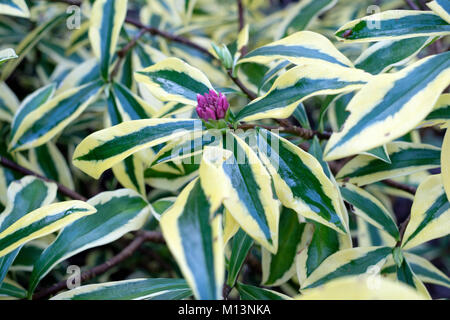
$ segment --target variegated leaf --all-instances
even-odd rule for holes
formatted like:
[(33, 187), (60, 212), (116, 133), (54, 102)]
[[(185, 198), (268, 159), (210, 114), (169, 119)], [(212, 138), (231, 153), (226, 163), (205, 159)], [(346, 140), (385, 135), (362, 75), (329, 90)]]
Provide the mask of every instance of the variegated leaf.
[(11, 122), (14, 115), (19, 106), (19, 102), (18, 99), (14, 93), (4, 82), (0, 82), (0, 120)]
[(352, 183), (359, 186), (362, 186), (383, 180), (411, 174), (415, 172), (438, 168), (441, 162), (440, 157), (441, 153), (440, 149), (431, 145), (403, 142), (389, 142), (386, 147), (391, 163), (365, 155), (359, 155), (346, 163), (338, 173), (336, 177), (339, 180)]
[(305, 0), (300, 2), (297, 4), (293, 4), (284, 10), (288, 11), (288, 15), (283, 19), (282, 25), (277, 27), (277, 33), (279, 38), (286, 36), (294, 31), (298, 31), (307, 29), (312, 20), (324, 12), (335, 6), (338, 1), (336, 0)]
[(353, 205), (355, 209), (355, 214), (359, 216), (376, 227), (387, 232), (392, 237), (396, 240), (399, 240), (400, 235), (397, 226), (390, 213), (379, 200), (368, 192), (349, 183), (344, 183), (341, 188), (341, 193), (346, 201)]
[(273, 42), (250, 52), (238, 62), (239, 64), (251, 62), (262, 64), (266, 64), (276, 60), (288, 60), (297, 65), (301, 65), (313, 63), (318, 64), (326, 62), (345, 67), (352, 67), (353, 65), (350, 60), (337, 50), (331, 42), (325, 36), (309, 31), (300, 31), (280, 40)]
[(177, 58), (167, 58), (147, 68), (135, 73), (135, 80), (144, 84), (153, 95), (162, 101), (174, 101), (190, 105), (197, 105), (197, 94), (204, 94), (213, 88), (207, 77), (199, 70), (191, 66)]
[(272, 176), (276, 192), (283, 205), (294, 210), (302, 216), (314, 220), (335, 230), (340, 233), (344, 234), (348, 232), (348, 227), (345, 221), (345, 214), (342, 210), (339, 197), (339, 189), (325, 174), (321, 165), (314, 157), (293, 144), (287, 140), (271, 132), (264, 129), (258, 129), (257, 137), (258, 141), (257, 145), (259, 156), (267, 167)]
[(65, 228), (58, 236), (56, 240), (44, 251), (35, 263), (31, 277), (28, 291), (31, 296), (39, 281), (59, 263), (71, 257), (80, 252), (112, 242), (129, 232), (137, 230), (143, 226), (149, 216), (150, 210), (149, 206), (145, 199), (134, 191), (126, 189), (122, 189), (114, 191), (103, 192), (86, 202), (97, 210), (96, 214), (91, 215), (81, 218)]
[(90, 19), (89, 33), (89, 37), (94, 54), (100, 61), (100, 68), (101, 74), (104, 79), (108, 79), (109, 70), (113, 55), (114, 55), (120, 32), (127, 13), (127, 0), (96, 0), (92, 7), (92, 11)]
[(177, 262), (185, 278), (197, 299), (222, 299), (222, 287), (224, 279), (224, 259), (221, 214), (214, 215), (220, 204), (208, 198), (199, 179), (196, 179), (183, 189), (172, 207), (163, 214), (160, 220), (161, 229), (169, 247)]
[(81, 169), (81, 170), (95, 178), (99, 178), (103, 172), (129, 156), (137, 152), (173, 139), (183, 136), (192, 131), (203, 131), (203, 126), (201, 120), (187, 119), (145, 119), (139, 120), (127, 121), (112, 127), (98, 131), (90, 135), (81, 142), (75, 150), (73, 158), (74, 165)]
[(335, 34), (339, 40), (351, 42), (365, 42), (385, 40), (401, 39), (425, 36), (442, 36), (450, 34), (450, 24), (433, 12), (412, 10), (389, 10), (349, 22), (340, 28)]
[(426, 5), (431, 9), (449, 24), (450, 24), (450, 3), (446, 0), (433, 0), (435, 1), (428, 2)]
[(408, 300), (424, 300), (425, 298), (415, 290), (405, 284), (378, 276), (370, 275), (365, 277), (355, 276), (346, 277), (331, 281), (320, 287), (305, 291), (305, 292), (296, 299), (303, 300), (397, 300), (401, 299)]
[(424, 180), (418, 187), (411, 210), (411, 217), (404, 234), (402, 245), (403, 249), (410, 249), (433, 239), (445, 236), (450, 233), (450, 204), (443, 187), (442, 175), (433, 175)]
[(0, 257), (4, 256), (18, 248), (25, 243), (40, 237), (45, 236), (65, 227), (75, 221), (87, 215), (95, 213), (96, 209), (84, 202), (77, 200), (72, 200), (43, 206), (26, 214), (13, 222), (10, 226), (0, 229)]
[(441, 93), (450, 83), (450, 51), (422, 59), (399, 72), (391, 74), (382, 74), (375, 77), (354, 96), (347, 108), (350, 113), (341, 132), (333, 133), (326, 147), (324, 158), (328, 161), (345, 157), (375, 148), (402, 136), (419, 124), (432, 110)]
[(7, 49), (0, 50), (0, 65), (1, 65), (7, 61), (9, 60), (18, 58), (18, 57), (15, 52), (14, 49), (9, 48)]
[(109, 282), (98, 284), (86, 285), (58, 294), (50, 300), (180, 300), (185, 299), (193, 294), (186, 283), (183, 279), (174, 279), (154, 278), (152, 279), (137, 279)]
[(450, 281), (449, 277), (437, 268), (427, 260), (417, 255), (408, 252), (404, 252), (403, 254), (405, 258), (408, 262), (412, 270), (417, 277), (426, 283), (430, 283), (440, 285), (445, 287), (450, 288)]
[(296, 270), (298, 279), (301, 286), (305, 281), (322, 263), (328, 257), (340, 250), (348, 249), (352, 247), (350, 235), (343, 235), (328, 227), (319, 223), (313, 221), (309, 221), (303, 233), (302, 243), (303, 241), (308, 245), (299, 252), (296, 258)]
[(391, 40), (381, 41), (371, 46), (362, 53), (355, 62), (355, 66), (372, 74), (377, 74), (385, 72), (391, 68), (404, 65), (420, 52), (423, 48), (429, 44), (432, 38), (426, 37), (418, 37), (414, 38), (398, 40)]
[[(57, 189), (55, 184), (45, 182), (32, 176), (27, 176), (19, 180), (11, 183), (8, 188), (7, 197), (7, 202), (5, 210), (0, 215), (0, 230), (4, 230), (11, 226), (15, 222), (30, 212), (41, 207), (49, 204), (55, 200)], [(7, 272), (20, 250), (19, 247), (12, 252), (0, 258), (0, 283), (2, 282)]]
[(263, 164), (254, 151), (240, 138), (232, 133), (228, 133), (226, 138), (228, 142), (227, 146), (228, 150), (215, 147), (209, 147), (205, 148), (200, 168), (200, 178), (207, 194), (214, 202), (223, 199), (223, 204), (240, 226), (244, 230), (255, 240), (272, 253), (276, 253), (278, 246), (279, 203), (271, 187), (271, 178)]
[(291, 69), (279, 77), (277, 79), (270, 90), (263, 96), (254, 100), (236, 114), (236, 119), (243, 121), (250, 121), (268, 118), (287, 118), (294, 112), (300, 102), (314, 96), (328, 94), (334, 94), (353, 91), (359, 89), (365, 85), (373, 76), (361, 70), (345, 67), (324, 62), (318, 64), (313, 64), (298, 66)]
[(8, 15), (20, 17), (24, 18), (28, 18), (30, 17), (30, 13), (27, 5), (25, 0), (2, 0), (0, 3), (0, 14), (3, 15)]
[(352, 248), (339, 251), (330, 256), (322, 262), (322, 263), (306, 280), (302, 285), (302, 289), (308, 289), (320, 286), (332, 280), (343, 277), (363, 274), (367, 272), (369, 268), (378, 266), (380, 268), (385, 262), (387, 258), (392, 252), (392, 248), (388, 247), (361, 247), (359, 248)]
[(238, 282), (237, 285), (237, 289), (240, 295), (241, 300), (291, 300), (291, 298), (285, 295), (278, 292), (267, 289), (265, 289), (250, 285), (248, 285)]
[(303, 234), (308, 232), (306, 227), (306, 223), (299, 223), (299, 218), (296, 212), (287, 208), (283, 208), (280, 213), (279, 232), (279, 241), (277, 253), (273, 254), (263, 249), (262, 254), (262, 284), (266, 286), (278, 286), (288, 281), (296, 272), (295, 264), (297, 255), (308, 246), (308, 242)]
[[(71, 89), (54, 97), (40, 104), (38, 100), (31, 99), (28, 103), (23, 105), (20, 111), (15, 118), (13, 126), (14, 127), (9, 148), (12, 151), (19, 151), (39, 146), (47, 142), (59, 133), (81, 114), (98, 96), (101, 92), (103, 84), (101, 81), (92, 82), (80, 87)], [(45, 89), (40, 89), (37, 94), (43, 99), (48, 97), (50, 88)]]
[[(226, 219), (231, 219), (237, 227), (237, 231), (233, 237), (231, 244), (231, 253), (229, 258), (227, 272), (228, 270), (227, 285), (232, 288), (235, 285), (240, 271), (254, 242), (252, 238), (245, 233), (246, 232), (239, 228), (239, 226), (229, 212), (227, 216), (226, 214)], [(224, 239), (225, 237), (227, 228), (225, 226), (224, 231)]]
[[(65, 12), (54, 17), (45, 23), (42, 24), (29, 33), (27, 35), (19, 44), (15, 49), (18, 58), (10, 61), (3, 67), (1, 71), (0, 80), (6, 80), (12, 73), (15, 69), (27, 55), (30, 50), (53, 28), (61, 22), (66, 20), (70, 15)], [(9, 1), (22, 1), (20, 0), (6, 0)], [(0, 3), (0, 10), (2, 5)]]

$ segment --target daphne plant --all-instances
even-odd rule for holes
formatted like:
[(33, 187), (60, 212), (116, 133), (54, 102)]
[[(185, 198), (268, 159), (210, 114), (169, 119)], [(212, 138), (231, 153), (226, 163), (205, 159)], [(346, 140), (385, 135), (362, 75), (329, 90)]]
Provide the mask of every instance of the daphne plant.
[[(449, 12), (444, 0), (427, 3), (430, 10), (406, 10), (406, 3), (387, 0), (377, 2), (383, 11), (374, 15), (364, 16), (371, 0), (357, 6), (354, 1), (304, 0), (284, 8), (268, 8), (260, 1), (188, 1), (180, 8), (173, 0), (151, 1), (131, 6), (126, 0), (82, 1), (81, 25), (62, 46), (56, 39), (67, 38), (67, 31), (55, 27), (69, 17), (62, 3), (44, 2), (28, 9), (23, 1), (16, 0), (0, 5), (1, 13), (21, 17), (29, 15), (39, 24), (32, 32), (33, 22), (20, 27), (13, 17), (6, 18), (22, 37), (5, 39), (8, 50), (1, 50), (0, 130), (4, 138), (0, 145), (0, 246), (0, 295), (34, 299), (266, 299), (426, 299), (443, 296), (436, 288), (450, 287), (449, 277), (427, 260), (431, 251), (445, 267), (450, 215), (450, 96), (446, 91), (450, 83)], [(121, 250), (114, 258), (83, 273), (81, 287), (68, 289), (61, 274), (74, 256), (87, 264), (106, 258), (112, 246)], [(140, 248), (145, 253), (123, 265), (112, 282), (110, 270)], [(35, 66), (32, 73), (22, 59)]]

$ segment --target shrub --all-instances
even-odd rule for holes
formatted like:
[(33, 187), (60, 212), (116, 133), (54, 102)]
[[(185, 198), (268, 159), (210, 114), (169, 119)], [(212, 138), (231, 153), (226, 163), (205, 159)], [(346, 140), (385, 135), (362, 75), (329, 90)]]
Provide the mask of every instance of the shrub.
[(449, 288), (449, 278), (428, 260), (433, 258), (443, 269), (448, 268), (448, 236), (450, 228), (450, 133), (444, 133), (450, 122), (450, 54), (447, 50), (450, 31), (449, 1), (368, 1), (304, 0), (283, 5), (272, 1), (85, 0), (39, 1), (10, 0), (1, 2), (0, 101), (0, 208), (0, 295), (7, 298), (104, 299), (401, 299), (419, 299), (449, 296), (424, 282)]

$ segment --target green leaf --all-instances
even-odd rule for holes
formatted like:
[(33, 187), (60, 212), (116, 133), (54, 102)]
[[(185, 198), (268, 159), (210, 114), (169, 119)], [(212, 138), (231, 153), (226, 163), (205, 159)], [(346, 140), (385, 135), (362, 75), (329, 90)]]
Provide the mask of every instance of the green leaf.
[(126, 233), (140, 229), (144, 224), (149, 216), (150, 210), (149, 206), (145, 199), (134, 191), (126, 189), (122, 189), (114, 191), (103, 192), (86, 202), (97, 210), (96, 214), (87, 216), (76, 221), (62, 231), (54, 242), (46, 249), (35, 263), (30, 280), (29, 291), (29, 296), (31, 296), (39, 281), (59, 263), (71, 257), (80, 252), (110, 243), (121, 237)]
[(449, 277), (438, 269), (432, 264), (427, 260), (417, 255), (407, 252), (403, 252), (404, 256), (408, 263), (411, 269), (417, 277), (423, 281), (423, 282), (435, 284), (443, 286), (450, 288), (450, 281)]
[(6, 282), (0, 283), (0, 299), (1, 301), (3, 297), (11, 298), (11, 297), (19, 299), (23, 299), (26, 298), (26, 290), (25, 290), (15, 283), (8, 282), (4, 281)]
[(426, 298), (431, 299), (431, 298), (426, 288), (419, 278), (415, 275), (410, 266), (407, 260), (404, 259), (399, 267), (397, 267), (397, 278), (400, 282), (404, 283), (418, 291), (421, 294)]
[(295, 67), (279, 76), (267, 94), (254, 100), (237, 113), (236, 119), (243, 121), (250, 121), (269, 118), (287, 118), (295, 111), (299, 103), (313, 96), (353, 91), (359, 89), (369, 81), (373, 76), (360, 70), (351, 68), (344, 67), (322, 61), (316, 64), (312, 64)]
[(162, 215), (160, 223), (163, 234), (169, 248), (176, 260), (185, 278), (197, 299), (217, 300), (222, 298), (222, 287), (224, 280), (224, 258), (221, 215), (214, 215), (218, 208), (218, 204), (208, 198), (198, 178), (184, 188), (171, 208)]
[(285, 295), (275, 291), (265, 289), (250, 285), (246, 285), (242, 283), (238, 282), (237, 285), (237, 289), (240, 295), (241, 300), (291, 300), (291, 298)]
[(11, 122), (14, 115), (19, 106), (19, 101), (14, 93), (4, 82), (0, 82), (0, 119), (7, 122)]
[(411, 217), (404, 234), (402, 245), (403, 249), (410, 249), (430, 240), (445, 236), (450, 233), (450, 203), (447, 198), (442, 182), (442, 176), (440, 175), (433, 175), (424, 180), (418, 187), (411, 210)]
[(401, 66), (405, 64), (415, 56), (426, 46), (430, 43), (431, 38), (427, 37), (419, 37), (400, 40), (391, 40), (381, 41), (371, 46), (363, 52), (355, 62), (355, 67), (359, 68), (374, 75), (387, 71), (391, 68)]
[(200, 177), (207, 193), (212, 199), (223, 199), (224, 206), (242, 228), (256, 241), (272, 253), (276, 252), (278, 245), (279, 202), (272, 189), (270, 175), (256, 153), (238, 136), (230, 132), (226, 135), (227, 147), (231, 150), (226, 150), (215, 147), (209, 147), (205, 148), (200, 168)]
[(307, 29), (311, 22), (319, 15), (335, 6), (338, 1), (336, 0), (305, 0), (298, 3), (299, 4), (294, 4), (285, 9), (288, 13), (286, 17), (283, 20), (281, 26), (278, 26), (278, 38), (286, 36), (294, 31), (298, 31)]
[(376, 266), (381, 267), (385, 262), (387, 258), (392, 252), (392, 248), (388, 247), (365, 247), (363, 248), (352, 248), (339, 251), (330, 256), (322, 262), (322, 263), (306, 280), (302, 285), (302, 289), (310, 289), (324, 284), (335, 279), (347, 276), (363, 274), (367, 272), (370, 267)]
[(368, 192), (349, 183), (345, 183), (341, 188), (341, 193), (346, 201), (353, 205), (355, 209), (355, 213), (376, 227), (385, 231), (391, 235), (395, 240), (399, 240), (399, 231), (396, 224), (391, 215), (381, 202)]
[(293, 209), (299, 214), (305, 217), (316, 221), (330, 227), (340, 233), (347, 234), (347, 228), (344, 217), (345, 213), (342, 210), (339, 198), (339, 188), (327, 177), (320, 164), (314, 157), (293, 144), (287, 140), (269, 131), (260, 128), (257, 135), (258, 141), (258, 149), (259, 155), (272, 176), (277, 195), (284, 206)]
[(201, 131), (204, 129), (201, 121), (192, 119), (146, 119), (140, 120), (127, 121), (112, 127), (95, 132), (84, 139), (77, 147), (74, 152), (73, 161), (74, 165), (86, 173), (97, 179), (103, 172), (129, 156), (139, 151), (183, 136), (192, 131)]
[(362, 153), (365, 154), (366, 154), (376, 158), (383, 161), (384, 162), (391, 164), (392, 162), (389, 155), (385, 144), (382, 146), (372, 149)]
[[(23, 217), (28, 213), (43, 206), (47, 205), (54, 201), (56, 196), (57, 188), (55, 184), (45, 182), (32, 176), (27, 176), (19, 180), (11, 183), (8, 188), (7, 197), (7, 205), (5, 209), (0, 215), (0, 230), (4, 230), (10, 227), (16, 221)], [(9, 268), (13, 262), (20, 250), (19, 247), (12, 252), (0, 258), (0, 283), (3, 281)]]
[(252, 238), (246, 234), (246, 232), (241, 229), (239, 229), (234, 236), (231, 243), (231, 253), (228, 264), (228, 272), (227, 285), (233, 288), (236, 283), (237, 278), (245, 260), (250, 250), (254, 243)]
[(432, 110), (441, 93), (449, 85), (450, 57), (450, 51), (422, 59), (399, 72), (390, 74), (382, 74), (375, 77), (354, 96), (347, 108), (350, 114), (345, 123), (343, 130), (332, 135), (326, 147), (325, 154), (325, 160), (330, 161), (366, 151), (384, 144), (402, 136), (418, 125)]
[(39, 169), (38, 171), (46, 177), (52, 180), (56, 181), (69, 188), (74, 190), (74, 184), (71, 172), (65, 158), (64, 157), (53, 142), (49, 142), (45, 144), (33, 149), (29, 150), (29, 159), (31, 163), (35, 168)]
[(426, 36), (444, 36), (450, 34), (450, 24), (434, 13), (428, 11), (406, 10), (389, 10), (349, 22), (340, 28), (335, 34), (339, 40), (350, 42), (367, 42), (384, 40), (401, 39)]
[(207, 77), (199, 70), (191, 66), (177, 58), (167, 58), (147, 68), (135, 73), (135, 78), (137, 82), (143, 83), (154, 96), (163, 101), (174, 101), (190, 105), (197, 105), (197, 94), (202, 94), (206, 93), (213, 88)]
[(110, 282), (82, 286), (59, 294), (50, 300), (181, 300), (187, 298), (193, 294), (186, 283), (183, 279), (173, 279), (155, 278), (153, 279), (138, 279)]
[(9, 60), (18, 58), (18, 57), (13, 49), (10, 48), (6, 49), (0, 50), (0, 65), (4, 63)]
[[(18, 56), (18, 58), (8, 62), (3, 69), (0, 77), (0, 81), (3, 81), (7, 79), (35, 45), (53, 28), (61, 22), (66, 20), (70, 15), (63, 13), (54, 17), (47, 22), (40, 25), (27, 35), (19, 44), (15, 49)], [(2, 6), (0, 3), (0, 8), (2, 12), (3, 10)], [(12, 0), (15, 1), (22, 1), (20, 0)]]
[(0, 227), (0, 257), (4, 256), (18, 248), (22, 245), (30, 241), (47, 235), (61, 229), (84, 216), (95, 213), (97, 209), (82, 201), (74, 200), (46, 205), (28, 213), (20, 218), (15, 220), (9, 227)]
[(429, 2), (425, 4), (449, 24), (450, 24), (450, 4), (445, 0), (437, 0)]
[(442, 94), (431, 111), (426, 118), (421, 124), (420, 126), (431, 126), (443, 124), (450, 120), (450, 94)]
[(343, 235), (328, 227), (319, 223), (312, 221), (308, 221), (308, 222), (303, 233), (303, 237), (302, 242), (310, 243), (296, 256), (296, 265), (297, 275), (301, 286), (305, 281), (322, 263), (328, 257), (340, 250), (348, 249), (352, 247), (351, 238), (347, 235)]
[(0, 4), (0, 14), (4, 15), (8, 15), (25, 18), (29, 18), (30, 17), (30, 13), (26, 3), (25, 0), (2, 0)]
[(339, 66), (348, 67), (354, 66), (343, 54), (339, 52), (331, 42), (324, 36), (320, 34), (308, 31), (300, 31), (282, 39), (258, 48), (250, 52), (238, 62), (239, 64), (252, 62), (262, 64), (267, 64), (275, 60), (287, 60), (298, 65), (309, 64), (313, 63), (318, 64), (326, 62)]
[(103, 84), (101, 81), (95, 81), (87, 84), (81, 87), (71, 89), (62, 93), (49, 100), (50, 91), (51, 87), (45, 87), (39, 90), (29, 100), (25, 101), (15, 118), (13, 122), (12, 136), (9, 148), (13, 151), (23, 150), (39, 146), (47, 142), (59, 133), (81, 114), (98, 96), (101, 92)]
[(262, 284), (266, 286), (278, 286), (288, 281), (296, 273), (295, 263), (297, 254), (307, 247), (308, 243), (301, 240), (307, 238), (302, 235), (307, 232), (305, 229), (306, 223), (299, 223), (299, 218), (296, 212), (287, 208), (283, 208), (280, 215), (279, 230), (279, 243), (277, 253), (273, 254), (263, 249), (262, 262)]
[(308, 117), (304, 106), (303, 103), (299, 103), (293, 114), (293, 116), (300, 124), (303, 128), (311, 129), (311, 125), (310, 125)]
[(101, 76), (106, 80), (108, 79), (109, 69), (116, 47), (121, 29), (127, 13), (127, 0), (96, 0), (92, 8), (89, 30), (89, 38), (94, 54), (100, 61)]
[(357, 185), (362, 186), (386, 179), (407, 175), (415, 172), (437, 168), (440, 166), (440, 149), (431, 145), (403, 142), (391, 142), (386, 145), (387, 152), (391, 161), (391, 163), (365, 155), (359, 155), (346, 163), (338, 173), (336, 177), (339, 180), (346, 181)]
[(364, 276), (355, 276), (345, 277), (330, 281), (319, 287), (306, 290), (296, 299), (303, 300), (397, 300), (401, 299), (408, 300), (424, 300), (425, 297), (410, 287), (402, 283), (374, 275)]

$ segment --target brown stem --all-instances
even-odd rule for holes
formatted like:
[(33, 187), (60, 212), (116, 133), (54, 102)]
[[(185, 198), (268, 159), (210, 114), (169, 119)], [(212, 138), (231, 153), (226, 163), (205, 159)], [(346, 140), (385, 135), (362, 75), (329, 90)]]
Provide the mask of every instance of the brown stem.
[(135, 26), (136, 27), (144, 30), (150, 34), (160, 36), (168, 40), (184, 44), (197, 50), (205, 54), (214, 59), (216, 57), (211, 53), (204, 47), (200, 46), (186, 38), (172, 34), (168, 32), (152, 27), (144, 25), (140, 22), (128, 17), (127, 16), (125, 22)]
[(412, 9), (416, 10), (420, 10), (420, 9), (417, 5), (413, 0), (405, 0), (405, 1)]
[[(83, 282), (91, 279), (106, 272), (123, 261), (128, 258), (144, 243), (148, 241), (158, 243), (164, 243), (164, 238), (160, 232), (150, 231), (146, 231), (142, 230), (137, 233), (136, 238), (126, 247), (119, 253), (104, 263), (97, 266), (81, 274), (81, 282)], [(63, 280), (46, 289), (40, 291), (33, 295), (33, 300), (38, 299), (42, 299), (55, 294), (62, 290), (67, 288), (67, 280)]]
[(331, 136), (331, 132), (321, 132), (314, 130), (307, 129), (292, 125), (286, 126), (270, 126), (258, 124), (253, 124), (246, 123), (238, 125), (238, 128), (246, 130), (249, 129), (253, 129), (259, 127), (269, 130), (278, 130), (281, 132), (290, 133), (303, 138), (307, 140), (312, 139), (316, 135), (319, 139), (326, 140)]
[(387, 179), (382, 181), (384, 184), (397, 189), (402, 190), (409, 193), (413, 195), (415, 195), (415, 194), (417, 190), (415, 187), (395, 181), (390, 179)]
[[(180, 43), (195, 49), (203, 53), (212, 59), (218, 60), (214, 55), (205, 48), (195, 43), (184, 37), (176, 35), (170, 33), (153, 27), (147, 26), (138, 21), (131, 18), (126, 18), (125, 22), (131, 24), (140, 29), (153, 35), (161, 36), (166, 39), (171, 41)], [(231, 79), (247, 96), (251, 100), (255, 99), (258, 96), (249, 89), (237, 78), (233, 76), (231, 70), (228, 70), (227, 73)]]
[(88, 199), (74, 191), (55, 181), (47, 178), (39, 174), (21, 166), (10, 160), (4, 157), (0, 157), (0, 165), (20, 173), (24, 175), (31, 175), (39, 178), (45, 181), (55, 183), (57, 186), (58, 190), (61, 194), (73, 199), (78, 200), (85, 201)]
[[(245, 24), (245, 17), (244, 6), (242, 0), (237, 0), (238, 12), (238, 17), (239, 29), (237, 30), (241, 31), (244, 28)], [(243, 46), (240, 51), (242, 56), (245, 56), (247, 52), (247, 46)]]
[(110, 80), (114, 79), (117, 74), (119, 70), (123, 60), (126, 56), (129, 51), (135, 46), (140, 38), (147, 32), (145, 29), (141, 29), (137, 36), (130, 41), (125, 47), (118, 51), (117, 52), (118, 59), (117, 60), (113, 70), (112, 71), (110, 75)]

